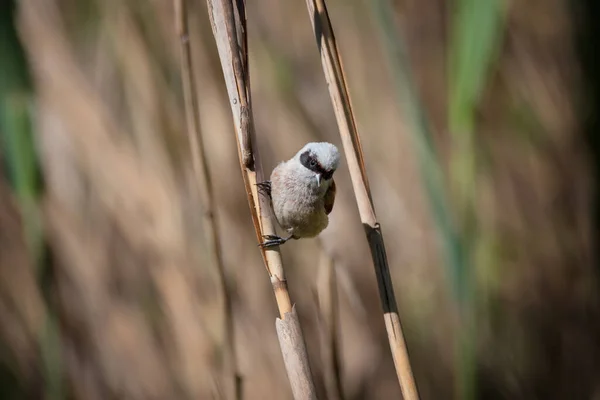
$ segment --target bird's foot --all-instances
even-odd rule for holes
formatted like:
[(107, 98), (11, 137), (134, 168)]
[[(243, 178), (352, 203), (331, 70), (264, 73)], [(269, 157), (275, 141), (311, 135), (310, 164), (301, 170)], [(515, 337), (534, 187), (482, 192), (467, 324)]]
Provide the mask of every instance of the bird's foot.
[(267, 180), (262, 182), (256, 183), (257, 188), (259, 193), (266, 196), (271, 197), (271, 181)]
[(266, 239), (264, 243), (259, 244), (258, 246), (264, 249), (281, 245), (288, 241), (288, 240), (293, 237), (291, 236), (287, 238), (283, 238), (276, 235), (264, 235), (263, 238)]

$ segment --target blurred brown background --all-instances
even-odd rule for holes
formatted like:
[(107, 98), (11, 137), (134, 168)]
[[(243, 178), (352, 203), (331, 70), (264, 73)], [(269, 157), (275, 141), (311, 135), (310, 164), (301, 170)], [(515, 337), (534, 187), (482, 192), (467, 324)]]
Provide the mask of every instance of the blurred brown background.
[[(165, 0), (35, 0), (3, 3), (3, 115), (2, 180), (0, 187), (0, 397), (8, 399), (210, 399), (220, 390), (223, 364), (222, 292), (206, 255), (199, 202), (195, 193), (188, 148), (172, 2)], [(600, 365), (595, 244), (593, 141), (592, 97), (594, 62), (586, 46), (592, 47), (583, 16), (593, 17), (583, 1), (574, 8), (568, 0), (507, 1), (500, 42), (476, 114), (478, 172), (473, 196), (479, 237), (470, 247), (475, 285), (477, 399), (600, 399)], [(422, 399), (452, 399), (458, 370), (454, 337), (457, 331), (456, 309), (443, 255), (418, 170), (417, 155), (398, 101), (368, 0), (330, 0), (328, 6), (348, 78), (378, 218), (382, 224), (401, 317)], [(255, 240), (237, 158), (231, 113), (204, 1), (190, 1), (190, 25), (202, 129), (215, 189), (245, 399), (291, 399), (275, 331), (276, 306)], [(375, 276), (344, 162), (336, 175), (338, 193), (329, 228), (318, 239), (289, 243), (282, 249), (291, 295), (300, 313), (314, 375), (321, 397), (325, 399), (316, 292), (323, 250), (333, 257), (338, 276), (342, 382), (346, 399), (388, 399), (401, 397), (382, 320)], [(342, 147), (304, 1), (256, 0), (247, 3), (253, 105), (258, 141), (266, 172), (310, 141), (329, 141)], [(394, 4), (421, 99), (431, 121), (441, 166), (445, 170), (455, 150), (448, 126), (447, 63), (450, 19), (456, 4), (440, 0), (398, 0)], [(10, 141), (10, 129), (32, 131), (44, 186), (25, 163), (26, 143)]]

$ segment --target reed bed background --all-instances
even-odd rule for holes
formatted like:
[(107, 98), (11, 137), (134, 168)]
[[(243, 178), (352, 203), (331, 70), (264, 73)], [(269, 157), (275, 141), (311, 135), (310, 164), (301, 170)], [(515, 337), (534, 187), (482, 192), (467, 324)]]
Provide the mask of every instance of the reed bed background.
[[(231, 111), (205, 1), (188, 1), (189, 32), (200, 122), (226, 279), (216, 269), (187, 135), (180, 47), (173, 2), (129, 0), (40, 0), (2, 3), (0, 47), (0, 161), (0, 397), (18, 399), (201, 399), (228, 396), (230, 338), (234, 339), (244, 399), (292, 398), (273, 322), (278, 311), (257, 244), (239, 165)], [(343, 63), (363, 150), (373, 201), (382, 227), (402, 325), (421, 398), (596, 398), (600, 365), (596, 257), (595, 163), (594, 60), (589, 49), (593, 0), (572, 6), (568, 0), (512, 1), (331, 1), (326, 2)], [(318, 398), (381, 399), (401, 397), (386, 334), (372, 261), (344, 157), (336, 176), (338, 192), (329, 228), (316, 240), (292, 241), (281, 248), (287, 283), (301, 321)], [(256, 143), (266, 173), (309, 141), (327, 141), (342, 145), (305, 2), (258, 0), (247, 3), (249, 61)], [(228, 329), (224, 289), (229, 291), (234, 332)]]

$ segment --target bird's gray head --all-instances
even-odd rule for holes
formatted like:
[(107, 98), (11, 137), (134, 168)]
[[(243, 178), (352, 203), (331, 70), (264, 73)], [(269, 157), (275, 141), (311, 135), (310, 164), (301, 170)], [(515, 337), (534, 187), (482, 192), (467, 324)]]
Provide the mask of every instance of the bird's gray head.
[(295, 155), (303, 166), (316, 174), (317, 178), (317, 183), (320, 187), (321, 181), (328, 181), (331, 179), (339, 164), (340, 158), (340, 154), (336, 146), (330, 143), (324, 142), (311, 142), (306, 145)]

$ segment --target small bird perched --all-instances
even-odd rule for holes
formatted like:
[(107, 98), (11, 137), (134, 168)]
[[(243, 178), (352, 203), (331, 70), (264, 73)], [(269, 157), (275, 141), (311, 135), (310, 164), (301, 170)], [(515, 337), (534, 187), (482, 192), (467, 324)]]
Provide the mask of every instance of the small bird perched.
[(266, 248), (281, 245), (290, 239), (310, 238), (316, 236), (328, 226), (328, 216), (332, 211), (335, 199), (336, 189), (333, 175), (339, 165), (340, 155), (336, 146), (326, 142), (312, 142), (307, 144), (290, 160), (280, 163), (273, 171), (269, 181), (265, 181), (258, 184), (260, 191), (270, 197), (273, 210), (279, 225), (289, 233), (288, 237), (284, 238), (274, 235), (267, 235), (264, 242), (259, 246)]

